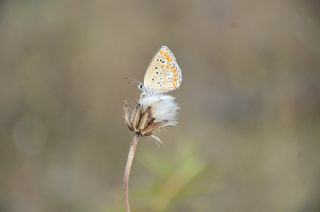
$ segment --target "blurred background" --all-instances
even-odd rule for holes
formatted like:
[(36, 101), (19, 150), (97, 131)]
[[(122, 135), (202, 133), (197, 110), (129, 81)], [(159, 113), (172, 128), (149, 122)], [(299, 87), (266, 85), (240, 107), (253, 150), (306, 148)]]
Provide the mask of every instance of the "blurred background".
[(206, 212), (256, 211), (263, 212), (320, 212), (320, 27), (319, 0), (297, 0), (244, 0), (150, 1), (146, 0), (128, 1), (111, 0), (107, 1), (17, 0), (1, 0), (0, 6), (0, 212), (113, 212), (124, 211), (122, 185), (122, 178), (132, 133), (128, 131), (123, 120), (123, 102), (126, 98), (132, 106), (140, 94), (135, 84), (129, 83), (126, 77), (142, 80), (146, 69), (155, 51), (162, 45), (167, 45), (174, 53), (183, 72), (182, 88), (173, 93), (181, 107), (178, 127), (163, 130), (157, 134), (165, 144), (158, 148), (150, 137), (142, 140), (139, 145), (130, 180), (130, 200), (133, 211)]

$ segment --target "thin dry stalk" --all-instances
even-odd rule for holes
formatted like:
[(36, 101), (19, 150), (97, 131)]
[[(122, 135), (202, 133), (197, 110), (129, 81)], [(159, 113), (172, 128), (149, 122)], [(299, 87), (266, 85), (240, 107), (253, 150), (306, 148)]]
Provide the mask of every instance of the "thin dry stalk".
[(129, 150), (127, 162), (125, 170), (124, 179), (124, 184), (125, 202), (125, 208), (126, 212), (130, 212), (129, 195), (129, 182), (130, 172), (135, 154), (139, 139), (137, 134), (135, 134), (131, 142), (130, 148)]
[(125, 122), (130, 131), (134, 131), (134, 136), (131, 142), (124, 176), (124, 186), (125, 206), (126, 212), (130, 212), (129, 197), (129, 180), (130, 172), (138, 143), (140, 137), (150, 136), (157, 140), (160, 143), (162, 143), (160, 139), (153, 135), (154, 131), (171, 125), (167, 125), (167, 120), (159, 121), (161, 122), (156, 122), (154, 116), (153, 118), (152, 110), (151, 106), (144, 108), (141, 104), (137, 103), (134, 109), (132, 110), (128, 107), (127, 102), (125, 102), (124, 109), (124, 114)]

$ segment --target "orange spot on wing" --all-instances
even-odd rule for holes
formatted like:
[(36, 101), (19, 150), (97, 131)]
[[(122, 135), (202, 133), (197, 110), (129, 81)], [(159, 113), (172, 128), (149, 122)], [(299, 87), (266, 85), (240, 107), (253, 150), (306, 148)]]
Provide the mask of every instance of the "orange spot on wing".
[(161, 65), (162, 70), (165, 66), (166, 65)]
[(172, 84), (175, 89), (177, 86), (176, 82), (173, 82)]
[(170, 65), (169, 67), (169, 63), (168, 65), (167, 63), (166, 68), (169, 69)]

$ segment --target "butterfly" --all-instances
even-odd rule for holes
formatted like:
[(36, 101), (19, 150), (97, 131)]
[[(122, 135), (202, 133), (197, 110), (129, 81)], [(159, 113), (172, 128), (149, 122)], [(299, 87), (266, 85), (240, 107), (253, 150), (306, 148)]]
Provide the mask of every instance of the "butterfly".
[(142, 94), (147, 95), (166, 93), (175, 90), (180, 87), (182, 80), (182, 73), (174, 55), (167, 46), (161, 46), (160, 48), (153, 57), (146, 71), (144, 78), (144, 82), (139, 84), (139, 89), (142, 90)]

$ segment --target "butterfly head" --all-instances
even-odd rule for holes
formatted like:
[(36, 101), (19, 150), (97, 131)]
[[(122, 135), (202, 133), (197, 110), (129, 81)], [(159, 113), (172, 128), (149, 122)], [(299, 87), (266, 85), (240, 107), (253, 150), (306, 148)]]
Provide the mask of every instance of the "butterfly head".
[(138, 85), (138, 89), (142, 91), (141, 93), (141, 97), (145, 96), (149, 93), (147, 89), (146, 88), (143, 83), (140, 82)]
[(142, 91), (144, 91), (144, 88), (143, 83), (140, 82), (138, 85), (138, 89)]
[(155, 92), (150, 89), (144, 85), (145, 84), (140, 82), (138, 85), (138, 89), (141, 90), (141, 97), (153, 95), (158, 93), (156, 92)]

